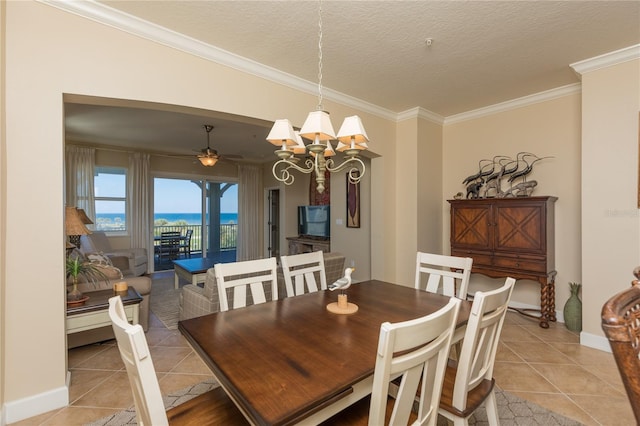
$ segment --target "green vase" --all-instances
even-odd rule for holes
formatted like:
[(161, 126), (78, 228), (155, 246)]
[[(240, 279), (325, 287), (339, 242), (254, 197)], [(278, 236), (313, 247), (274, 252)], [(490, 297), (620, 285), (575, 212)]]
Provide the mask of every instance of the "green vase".
[(563, 312), (565, 325), (570, 331), (579, 332), (582, 330), (582, 303), (578, 296), (579, 291), (581, 287), (581, 284), (574, 283), (570, 283), (570, 288), (571, 294), (564, 306)]

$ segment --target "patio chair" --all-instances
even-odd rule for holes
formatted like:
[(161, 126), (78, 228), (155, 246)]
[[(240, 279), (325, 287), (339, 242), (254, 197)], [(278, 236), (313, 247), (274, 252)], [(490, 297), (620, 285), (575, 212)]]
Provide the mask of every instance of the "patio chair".
[(302, 294), (306, 292), (315, 292), (319, 291), (318, 284), (319, 279), (320, 289), (327, 290), (327, 283), (324, 265), (324, 257), (321, 251), (280, 257), (286, 289), (287, 296), (290, 297)]
[(415, 288), (419, 289), (423, 288), (422, 283), (422, 279), (425, 274), (428, 278), (426, 284), (426, 291), (438, 293), (441, 286), (441, 292), (446, 296), (455, 296), (465, 301), (467, 295), (468, 287), (473, 260), (472, 258), (466, 258), (418, 252), (416, 260)]
[(193, 232), (193, 230), (191, 229), (187, 229), (185, 235), (179, 245), (180, 252), (186, 257), (191, 258), (191, 240)]
[(165, 409), (157, 377), (145, 335), (140, 325), (132, 325), (128, 323), (120, 296), (116, 296), (109, 299), (109, 313), (121, 358), (125, 365), (129, 379), (135, 406), (137, 424), (142, 426), (147, 425), (161, 426), (170, 424), (175, 425), (215, 424), (234, 425), (245, 425), (249, 424), (230, 398), (226, 395), (223, 389), (219, 387), (198, 396), (167, 411)]
[[(608, 340), (637, 423), (640, 424), (640, 283), (637, 279), (632, 282), (632, 286), (618, 293), (612, 297), (603, 305), (601, 317), (602, 328)], [(638, 267), (635, 272), (637, 278), (640, 274)]]
[[(229, 300), (232, 299), (232, 309), (242, 308), (250, 304), (257, 304), (266, 302), (268, 297), (271, 300), (278, 300), (277, 271), (277, 263), (275, 257), (270, 258), (237, 262), (215, 264), (214, 269), (217, 283), (219, 299), (219, 310), (223, 312), (229, 310)], [(250, 299), (246, 300), (248, 290)], [(265, 292), (265, 283), (267, 288)]]
[[(447, 305), (434, 313), (420, 318), (393, 324), (385, 322), (381, 326), (371, 395), (363, 399), (325, 421), (322, 425), (404, 425), (409, 424), (436, 425), (438, 416), (438, 407), (450, 345), (456, 322), (461, 300), (452, 297)], [(398, 391), (394, 398), (389, 395), (389, 386), (391, 379), (400, 379)], [(417, 400), (418, 404), (417, 413), (412, 410)]]
[(160, 238), (159, 244), (157, 248), (157, 253), (161, 263), (165, 258), (167, 261), (172, 260), (177, 258), (180, 251), (181, 232), (177, 231), (167, 231), (161, 233)]

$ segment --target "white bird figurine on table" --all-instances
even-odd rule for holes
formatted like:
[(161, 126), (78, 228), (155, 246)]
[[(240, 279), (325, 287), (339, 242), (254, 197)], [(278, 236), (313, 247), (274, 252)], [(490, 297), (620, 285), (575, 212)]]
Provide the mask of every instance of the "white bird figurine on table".
[(328, 289), (332, 291), (338, 289), (343, 291), (350, 287), (352, 280), (351, 275), (355, 268), (346, 268), (345, 271), (344, 276), (328, 286)]

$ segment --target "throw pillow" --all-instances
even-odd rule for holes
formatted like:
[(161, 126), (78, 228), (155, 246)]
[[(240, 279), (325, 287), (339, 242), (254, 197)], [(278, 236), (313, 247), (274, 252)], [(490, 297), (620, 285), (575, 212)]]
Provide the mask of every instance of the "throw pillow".
[(90, 253), (86, 255), (86, 257), (90, 262), (95, 263), (102, 265), (112, 266), (112, 263), (109, 257), (105, 255), (101, 252), (93, 252), (95, 253)]

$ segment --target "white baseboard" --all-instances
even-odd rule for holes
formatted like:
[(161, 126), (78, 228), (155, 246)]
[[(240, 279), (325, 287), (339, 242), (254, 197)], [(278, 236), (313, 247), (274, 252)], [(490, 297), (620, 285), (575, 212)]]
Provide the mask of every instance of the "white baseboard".
[(18, 400), (6, 402), (2, 410), (4, 424), (17, 422), (49, 411), (65, 407), (69, 404), (69, 390), (67, 385)]
[(590, 347), (596, 349), (611, 353), (611, 348), (607, 338), (603, 336), (591, 334), (592, 333), (580, 332), (580, 344), (584, 346)]

